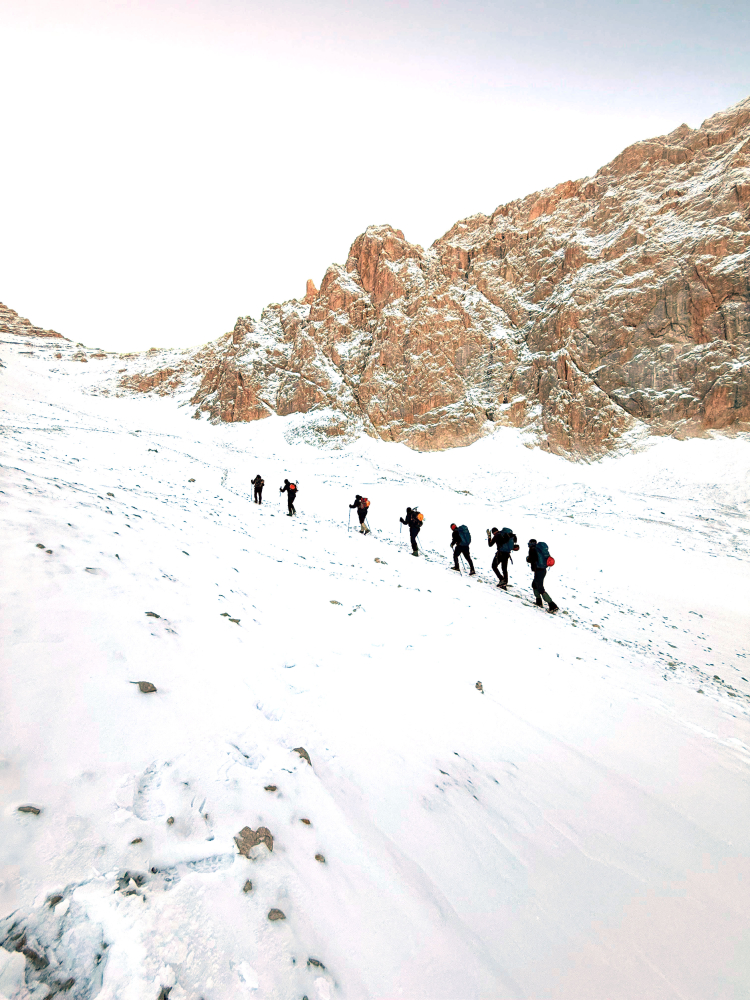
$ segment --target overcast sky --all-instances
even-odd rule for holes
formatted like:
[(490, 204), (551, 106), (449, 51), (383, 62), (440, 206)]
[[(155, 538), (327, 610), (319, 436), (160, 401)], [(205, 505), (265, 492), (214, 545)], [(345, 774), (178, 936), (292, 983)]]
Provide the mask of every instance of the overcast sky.
[(647, 0), (643, 2), (420, 0), (2, 0), (0, 7), (0, 300), (36, 322), (90, 345), (123, 350), (201, 343), (231, 329), (238, 315), (258, 315), (266, 303), (303, 295), (308, 276), (318, 284), (329, 262), (344, 262), (351, 242), (369, 223), (391, 223), (414, 242), (428, 246), (458, 219), (566, 179), (589, 175), (631, 142), (700, 121), (750, 94), (750, 3)]

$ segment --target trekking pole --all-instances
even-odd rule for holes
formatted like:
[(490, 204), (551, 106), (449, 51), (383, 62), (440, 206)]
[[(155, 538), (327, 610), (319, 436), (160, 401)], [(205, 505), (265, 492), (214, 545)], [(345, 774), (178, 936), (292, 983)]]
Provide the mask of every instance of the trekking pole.
[(350, 527), (351, 509), (349, 509), (348, 518), (348, 525), (347, 530), (349, 534)]

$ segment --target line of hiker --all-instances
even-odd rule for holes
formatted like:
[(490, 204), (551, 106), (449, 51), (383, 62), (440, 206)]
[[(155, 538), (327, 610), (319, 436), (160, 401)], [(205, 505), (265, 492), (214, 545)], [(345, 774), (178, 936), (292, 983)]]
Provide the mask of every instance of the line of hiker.
[[(532, 586), (537, 606), (542, 607), (546, 601), (549, 613), (555, 613), (559, 608), (546, 591), (544, 583), (547, 571), (555, 562), (546, 543), (530, 538), (526, 560), (533, 573)], [(488, 548), (497, 548), (492, 561), (492, 569), (498, 578), (498, 587), (506, 591), (509, 582), (508, 561), (512, 562), (512, 553), (520, 550), (515, 533), (506, 527), (499, 529), (495, 527), (486, 530)], [(476, 575), (474, 565), (470, 555), (471, 535), (467, 525), (450, 524), (452, 533), (450, 545), (453, 550), (454, 570), (460, 573), (459, 558), (463, 556), (469, 568), (469, 576)]]

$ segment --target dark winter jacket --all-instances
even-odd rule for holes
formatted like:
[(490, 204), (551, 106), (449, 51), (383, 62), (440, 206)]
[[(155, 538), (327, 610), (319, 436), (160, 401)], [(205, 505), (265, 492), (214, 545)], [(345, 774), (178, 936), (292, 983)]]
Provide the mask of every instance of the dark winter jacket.
[(422, 523), (418, 520), (416, 512), (410, 508), (408, 508), (406, 514), (406, 518), (401, 518), (399, 519), (401, 523), (409, 527), (411, 533), (416, 534), (421, 529)]
[(536, 544), (532, 545), (529, 545), (529, 551), (526, 560), (530, 567), (535, 572), (541, 569), (547, 570), (546, 561), (543, 566), (540, 564), (541, 560), (537, 552)]
[(451, 547), (458, 546), (463, 546), (463, 542), (460, 535), (458, 528), (452, 530), (452, 534)]
[(499, 531), (489, 537), (488, 542), (488, 547), (497, 546), (498, 553), (505, 554), (509, 554), (513, 552), (515, 541), (512, 533)]

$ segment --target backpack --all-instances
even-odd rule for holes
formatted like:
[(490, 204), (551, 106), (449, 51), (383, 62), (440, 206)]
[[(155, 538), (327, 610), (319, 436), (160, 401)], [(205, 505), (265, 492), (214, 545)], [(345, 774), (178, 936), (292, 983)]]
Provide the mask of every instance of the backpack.
[(414, 509), (415, 516), (416, 514), (416, 519), (419, 523), (420, 525), (423, 524), (425, 519), (423, 514), (422, 513), (415, 510)]
[(293, 492), (296, 493), (297, 489), (297, 488), (296, 484), (290, 482), (289, 487), (289, 492)]
[(517, 537), (509, 528), (505, 527), (500, 532), (501, 541), (497, 548), (499, 552), (509, 553), (517, 550)]
[(555, 565), (555, 561), (549, 552), (547, 544), (543, 542), (537, 542), (536, 548), (538, 568), (543, 569), (551, 567)]
[(466, 525), (462, 525), (458, 527), (458, 534), (461, 541), (461, 544), (468, 547), (471, 543), (471, 537), (469, 529)]
[(360, 499), (360, 503), (359, 505), (361, 509), (365, 509), (369, 508), (370, 504), (370, 503), (369, 499), (362, 497)]

